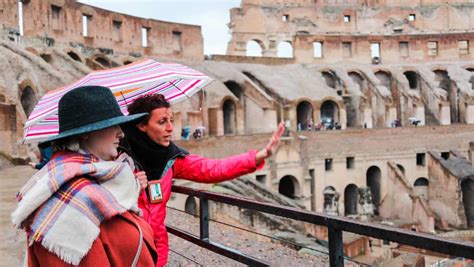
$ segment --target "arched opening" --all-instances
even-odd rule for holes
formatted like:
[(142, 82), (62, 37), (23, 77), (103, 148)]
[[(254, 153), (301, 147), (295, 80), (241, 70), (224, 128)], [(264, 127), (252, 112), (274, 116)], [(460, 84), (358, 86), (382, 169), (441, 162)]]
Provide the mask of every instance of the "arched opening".
[(405, 176), (405, 169), (401, 164), (397, 164), (397, 168), (402, 172), (403, 176)]
[(361, 92), (365, 93), (366, 88), (365, 87), (365, 80), (359, 73), (355, 72), (349, 72), (348, 74), (350, 78), (351, 78), (354, 83), (358, 84), (361, 91)]
[(323, 191), (324, 201), (324, 213), (332, 215), (339, 215), (338, 207), (338, 203), (339, 195), (336, 191), (334, 187), (330, 186), (326, 186)]
[(443, 70), (434, 70), (435, 77), (435, 81), (438, 83), (438, 87), (439, 87), (447, 91), (449, 91), (451, 82), (448, 74), (447, 71)]
[(224, 126), (224, 134), (235, 134), (236, 132), (236, 107), (235, 103), (231, 100), (230, 101), (229, 99), (224, 102), (223, 106)]
[(303, 101), (298, 104), (297, 109), (297, 120), (298, 128), (301, 130), (308, 130), (309, 128), (314, 126), (313, 117), (313, 110), (312, 106), (309, 102), (305, 101)]
[(449, 76), (447, 71), (438, 69), (433, 71), (435, 75), (435, 80), (438, 84), (438, 88), (439, 87), (447, 92), (447, 97), (450, 104), (450, 115), (451, 123), (455, 123), (458, 122), (458, 112), (457, 103), (458, 105), (457, 97), (457, 93), (455, 89), (456, 88), (452, 86), (451, 80)]
[(287, 175), (280, 179), (278, 188), (278, 192), (283, 195), (290, 198), (295, 199), (295, 198), (297, 191), (297, 184), (298, 184), (297, 180), (294, 176), (288, 175)]
[(20, 99), (21, 104), (25, 113), (28, 118), (29, 116), (33, 110), (37, 102), (37, 98), (33, 90), (30, 86), (25, 86), (27, 87), (23, 88)]
[(324, 72), (321, 72), (327, 86), (335, 89), (336, 87), (336, 80), (334, 74), (331, 74), (333, 73), (326, 71), (322, 71)]
[(462, 199), (463, 203), (468, 227), (474, 227), (474, 180), (472, 179), (466, 179), (461, 183), (462, 195)]
[(82, 64), (82, 61), (80, 57), (75, 53), (72, 51), (71, 51), (67, 53), (69, 56), (70, 57), (74, 60), (78, 62), (81, 62)]
[(128, 60), (123, 62), (124, 65), (128, 65), (134, 62)]
[(198, 208), (197, 203), (194, 197), (192, 196), (188, 196), (185, 202), (185, 212), (191, 214), (198, 215)]
[[(363, 101), (360, 97), (350, 96), (343, 97), (347, 116), (347, 127), (355, 127), (362, 126), (363, 123), (361, 122), (363, 119), (361, 114), (363, 114), (363, 110), (361, 110), (361, 102)], [(353, 71), (348, 73), (349, 77), (351, 78), (353, 82), (359, 86), (359, 91), (368, 98), (370, 98), (370, 96), (366, 80), (364, 79), (362, 75), (357, 72)]]
[(381, 84), (382, 85), (386, 86), (389, 89), (391, 89), (391, 75), (387, 72), (380, 70), (376, 72), (375, 71), (375, 76), (377, 77)]
[(40, 56), (45, 62), (50, 63), (51, 63), (52, 59), (51, 55), (47, 54), (40, 54)]
[(105, 58), (100, 56), (95, 58), (95, 61), (101, 65), (106, 68), (111, 68), (112, 66), (111, 67), (111, 62)]
[(407, 79), (408, 80), (410, 89), (417, 89), (419, 88), (418, 83), (418, 74), (414, 71), (407, 71), (403, 73)]
[(257, 57), (261, 57), (262, 55), (263, 46), (260, 41), (254, 40), (250, 40), (252, 41), (247, 42), (246, 49), (246, 56)]
[(336, 90), (338, 95), (342, 95), (342, 90), (338, 90), (337, 83), (337, 78), (336, 74), (331, 71), (322, 71), (321, 73), (324, 79), (327, 86)]
[(371, 191), (373, 204), (374, 204), (374, 214), (378, 216), (378, 210), (381, 198), (381, 170), (376, 166), (371, 166), (367, 171), (366, 175), (366, 179), (367, 187), (369, 187)]
[(346, 216), (351, 215), (355, 215), (357, 214), (358, 194), (358, 188), (355, 184), (350, 184), (345, 188), (344, 193), (344, 215)]
[(293, 58), (293, 47), (291, 43), (292, 42), (286, 41), (282, 42), (280, 42), (277, 48), (277, 56), (280, 58)]
[(334, 127), (336, 121), (337, 123), (339, 119), (339, 117), (338, 108), (335, 102), (331, 101), (332, 100), (328, 100), (322, 103), (320, 114), (321, 112), (321, 120), (324, 125), (326, 128), (330, 128)]
[(241, 86), (236, 82), (234, 81), (228, 81), (224, 82), (225, 86), (239, 99), (242, 99), (243, 94), (243, 90)]
[(429, 182), (427, 178), (422, 177), (417, 179), (416, 179), (414, 183), (414, 189), (415, 193), (424, 199), (428, 199), (428, 192)]

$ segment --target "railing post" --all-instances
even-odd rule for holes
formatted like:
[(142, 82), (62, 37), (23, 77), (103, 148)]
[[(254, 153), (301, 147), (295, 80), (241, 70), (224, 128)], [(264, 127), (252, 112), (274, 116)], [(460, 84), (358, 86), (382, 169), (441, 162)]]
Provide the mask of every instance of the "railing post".
[(201, 195), (200, 200), (200, 239), (203, 240), (208, 241), (209, 239), (209, 212), (208, 199)]
[(333, 226), (329, 225), (328, 228), (329, 250), (329, 256), (330, 266), (333, 267), (343, 267), (344, 265), (343, 245), (342, 230), (339, 229)]

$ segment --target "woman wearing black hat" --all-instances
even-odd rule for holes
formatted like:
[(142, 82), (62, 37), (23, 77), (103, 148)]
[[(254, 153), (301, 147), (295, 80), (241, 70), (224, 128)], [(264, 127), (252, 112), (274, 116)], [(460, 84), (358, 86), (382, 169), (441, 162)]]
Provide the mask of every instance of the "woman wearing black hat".
[(55, 151), (50, 161), (26, 183), (17, 195), (19, 203), (17, 208), (12, 214), (12, 222), (27, 232), (28, 245), (27, 256), (28, 266), (68, 266), (72, 265), (87, 266), (153, 266), (157, 260), (157, 255), (150, 226), (138, 215), (137, 200), (141, 187), (133, 173), (133, 162), (125, 153), (116, 158), (119, 141), (123, 136), (121, 125), (133, 123), (147, 115), (146, 113), (129, 116), (123, 116), (112, 93), (108, 88), (96, 86), (88, 86), (75, 89), (65, 94), (59, 102), (59, 118), (60, 134), (40, 144), (40, 146), (52, 145)]

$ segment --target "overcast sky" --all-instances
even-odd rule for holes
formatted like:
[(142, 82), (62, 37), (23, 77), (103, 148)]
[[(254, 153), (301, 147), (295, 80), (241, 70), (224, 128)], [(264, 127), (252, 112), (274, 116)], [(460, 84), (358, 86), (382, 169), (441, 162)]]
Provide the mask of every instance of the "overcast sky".
[(234, 7), (240, 7), (240, 0), (136, 0), (132, 1), (126, 0), (78, 0), (80, 2), (109, 10), (141, 17), (197, 25), (201, 25), (204, 39), (204, 54), (226, 54), (227, 43), (230, 39), (227, 24), (230, 20), (229, 10)]

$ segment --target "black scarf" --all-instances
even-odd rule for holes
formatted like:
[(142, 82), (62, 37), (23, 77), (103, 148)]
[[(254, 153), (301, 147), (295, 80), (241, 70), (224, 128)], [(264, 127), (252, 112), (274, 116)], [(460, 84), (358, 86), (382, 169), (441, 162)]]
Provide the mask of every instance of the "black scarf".
[(122, 129), (124, 130), (125, 137), (121, 142), (121, 146), (138, 164), (136, 166), (146, 172), (148, 180), (159, 180), (168, 161), (179, 156), (185, 156), (189, 153), (171, 142), (169, 146), (165, 147), (156, 143), (148, 137), (148, 135), (137, 128), (133, 126)]

